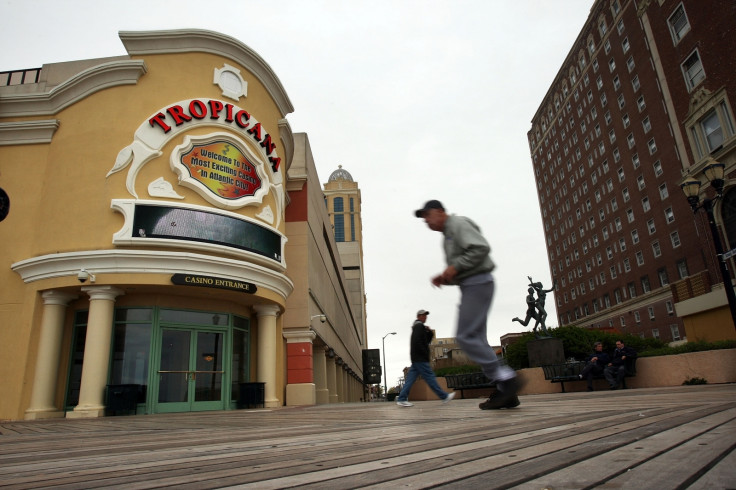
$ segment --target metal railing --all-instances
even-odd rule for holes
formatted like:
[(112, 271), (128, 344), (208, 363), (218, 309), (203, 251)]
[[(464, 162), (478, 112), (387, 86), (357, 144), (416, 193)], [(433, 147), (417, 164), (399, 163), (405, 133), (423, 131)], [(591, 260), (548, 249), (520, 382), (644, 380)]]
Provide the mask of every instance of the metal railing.
[(5, 71), (0, 72), (0, 86), (6, 86), (28, 84), (38, 83), (40, 76), (41, 68), (30, 68), (32, 69)]

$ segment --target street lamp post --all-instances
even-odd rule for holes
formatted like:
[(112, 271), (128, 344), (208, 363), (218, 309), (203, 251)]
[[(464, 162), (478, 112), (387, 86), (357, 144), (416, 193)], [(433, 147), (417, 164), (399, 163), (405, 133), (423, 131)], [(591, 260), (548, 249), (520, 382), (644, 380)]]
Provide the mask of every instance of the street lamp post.
[(385, 351), (385, 338), (390, 335), (396, 335), (396, 332), (391, 332), (383, 336), (382, 340), (383, 362), (384, 385), (384, 397), (387, 397), (387, 371)]
[(723, 248), (713, 212), (714, 201), (722, 197), (724, 183), (725, 165), (715, 161), (704, 168), (704, 174), (716, 191), (716, 196), (712, 199), (706, 198), (700, 204), (700, 181), (692, 178), (682, 183), (681, 186), (694, 213), (698, 211), (699, 208), (703, 208), (707, 214), (710, 230), (717, 256), (716, 258), (722, 278), (729, 307), (734, 327), (736, 327), (736, 296), (734, 292), (730, 274), (723, 258)]

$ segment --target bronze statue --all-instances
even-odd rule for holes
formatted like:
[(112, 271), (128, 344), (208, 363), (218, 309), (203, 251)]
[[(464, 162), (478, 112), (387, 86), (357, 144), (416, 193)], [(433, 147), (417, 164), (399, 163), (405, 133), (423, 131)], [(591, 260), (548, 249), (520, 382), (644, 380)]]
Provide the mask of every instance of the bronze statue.
[[(527, 306), (526, 318), (523, 321), (516, 317), (511, 320), (516, 321), (522, 324), (523, 326), (527, 326), (532, 318), (536, 320), (533, 330), (537, 338), (549, 337), (545, 323), (547, 313), (545, 309), (546, 293), (553, 291), (556, 283), (556, 280), (550, 289), (545, 290), (541, 282), (534, 282), (530, 276), (527, 276), (530, 282), (526, 300)], [(541, 324), (541, 335), (537, 334), (537, 329)], [(536, 300), (533, 293), (536, 293)]]

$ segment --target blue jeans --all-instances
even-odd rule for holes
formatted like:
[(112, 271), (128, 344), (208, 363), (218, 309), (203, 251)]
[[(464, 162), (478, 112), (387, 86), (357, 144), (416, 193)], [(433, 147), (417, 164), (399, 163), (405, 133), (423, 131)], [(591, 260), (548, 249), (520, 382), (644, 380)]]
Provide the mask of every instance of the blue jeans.
[(417, 362), (412, 364), (408, 372), (404, 387), (402, 389), (396, 401), (407, 401), (408, 395), (412, 386), (420, 375), (423, 380), (424, 379), (427, 384), (438, 397), (443, 400), (449, 395), (441, 389), (431, 368), (429, 362)]

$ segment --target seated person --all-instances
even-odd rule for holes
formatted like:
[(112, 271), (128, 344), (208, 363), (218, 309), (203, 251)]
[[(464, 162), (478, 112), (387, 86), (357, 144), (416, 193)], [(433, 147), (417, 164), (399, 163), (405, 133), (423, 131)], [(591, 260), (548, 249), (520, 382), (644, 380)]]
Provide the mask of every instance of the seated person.
[(609, 384), (610, 388), (613, 390), (617, 389), (622, 383), (626, 374), (626, 367), (627, 363), (634, 359), (636, 359), (637, 355), (636, 351), (632, 348), (625, 346), (623, 341), (619, 340), (616, 343), (616, 348), (614, 352), (612, 360), (604, 370), (604, 375)]
[(586, 360), (586, 364), (579, 377), (587, 380), (587, 391), (594, 391), (592, 382), (595, 375), (601, 375), (608, 364), (610, 359), (607, 353), (603, 352), (603, 346), (601, 342), (594, 342), (594, 352), (588, 356)]

